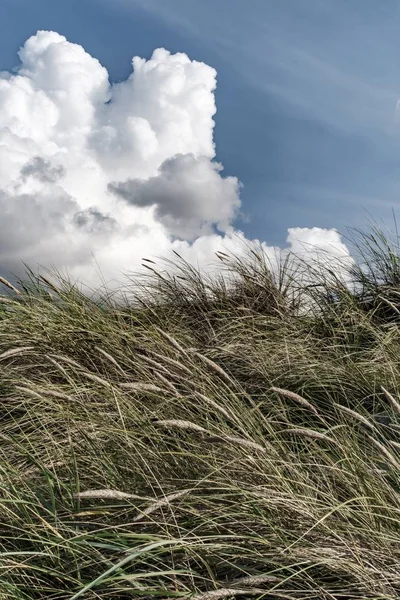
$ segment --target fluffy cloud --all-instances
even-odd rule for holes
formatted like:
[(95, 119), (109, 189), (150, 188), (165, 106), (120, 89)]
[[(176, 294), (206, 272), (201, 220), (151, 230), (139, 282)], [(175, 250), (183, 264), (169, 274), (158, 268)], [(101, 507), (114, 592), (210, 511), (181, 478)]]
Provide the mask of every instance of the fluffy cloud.
[[(326, 229), (316, 227), (312, 228), (290, 228), (288, 231), (287, 241), (290, 251), (296, 258), (293, 262), (293, 267), (296, 273), (296, 279), (301, 283), (315, 283), (316, 276), (322, 267), (324, 276), (332, 279), (340, 278), (343, 283), (350, 285), (351, 281), (351, 268), (354, 264), (354, 260), (350, 254), (348, 247), (344, 244), (338, 232), (334, 229)], [(289, 251), (284, 249), (283, 254)]]
[(300, 260), (313, 261), (317, 264), (322, 264), (328, 267), (333, 268), (337, 267), (338, 263), (344, 265), (349, 265), (352, 261), (349, 250), (342, 240), (338, 232), (334, 229), (327, 229), (315, 227), (311, 228), (301, 228), (290, 228), (288, 231), (287, 242), (290, 248), (290, 252), (296, 255)]
[(29, 176), (33, 177), (44, 183), (54, 183), (64, 175), (65, 171), (63, 165), (52, 166), (50, 162), (41, 157), (37, 156), (29, 162), (20, 170), (21, 179), (25, 182)]
[[(215, 70), (180, 53), (173, 55), (163, 49), (156, 49), (149, 61), (135, 56), (131, 77), (119, 84), (110, 84), (106, 69), (82, 48), (55, 32), (40, 31), (25, 42), (19, 53), (20, 64), (12, 73), (0, 72), (0, 273), (21, 272), (22, 260), (35, 268), (39, 265), (66, 269), (71, 276), (96, 284), (99, 269), (105, 279), (119, 278), (122, 273), (138, 269), (143, 257), (167, 256), (174, 249), (191, 262), (208, 268), (218, 250), (243, 252), (245, 237), (232, 228), (240, 207), (240, 184), (236, 177), (224, 175), (222, 165), (216, 162), (213, 138), (216, 77)], [(289, 230), (288, 246), (297, 249), (301, 240), (325, 248), (329, 239), (340, 252), (347, 252), (336, 232), (313, 230)], [(276, 251), (264, 244), (265, 253)]]
[(219, 163), (211, 162), (205, 155), (197, 158), (192, 154), (178, 155), (163, 162), (159, 170), (158, 174), (146, 180), (142, 179), (131, 179), (122, 183), (109, 185), (109, 189), (126, 200), (129, 204), (142, 207), (155, 206), (155, 216), (167, 229), (171, 234), (188, 239), (193, 239), (210, 232), (212, 223), (221, 231), (227, 231), (240, 205), (239, 194), (239, 184), (235, 177), (221, 178), (220, 173), (223, 167)]

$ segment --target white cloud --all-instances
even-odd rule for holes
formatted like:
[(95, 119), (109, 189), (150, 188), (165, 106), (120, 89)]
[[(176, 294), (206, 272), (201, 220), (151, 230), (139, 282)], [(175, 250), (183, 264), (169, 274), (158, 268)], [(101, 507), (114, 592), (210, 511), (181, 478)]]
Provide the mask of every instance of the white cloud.
[(290, 246), (291, 251), (300, 257), (306, 257), (312, 254), (315, 258), (319, 258), (326, 261), (338, 259), (345, 259), (350, 257), (349, 249), (343, 242), (339, 233), (334, 229), (326, 229), (317, 227), (309, 228), (302, 228), (298, 227), (288, 229), (288, 234), (287, 241)]
[(315, 283), (316, 276), (322, 268), (324, 276), (330, 280), (338, 278), (349, 286), (351, 282), (351, 268), (354, 264), (354, 260), (352, 257), (348, 248), (343, 242), (339, 233), (334, 229), (326, 229), (317, 227), (309, 228), (302, 228), (298, 227), (288, 229), (287, 241), (290, 251), (296, 258), (293, 264), (296, 273), (296, 277), (299, 283)]
[[(156, 49), (149, 61), (135, 56), (131, 75), (126, 81), (111, 85), (105, 68), (82, 48), (54, 32), (40, 31), (27, 41), (19, 53), (20, 65), (14, 73), (0, 73), (0, 272), (21, 271), (22, 260), (34, 268), (40, 265), (66, 269), (71, 276), (96, 284), (99, 269), (106, 280), (120, 277), (122, 273), (137, 270), (143, 257), (166, 256), (174, 249), (191, 262), (204, 266), (212, 262), (217, 250), (243, 251), (244, 235), (232, 228), (240, 207), (240, 184), (236, 177), (223, 175), (223, 166), (215, 162), (214, 129), (216, 73), (210, 66), (191, 60), (183, 53), (172, 55), (164, 49)], [(325, 247), (328, 237), (337, 248), (344, 249), (337, 232), (314, 230), (289, 230), (289, 247), (298, 248), (299, 238)], [(275, 251), (264, 244), (265, 251), (270, 254)]]

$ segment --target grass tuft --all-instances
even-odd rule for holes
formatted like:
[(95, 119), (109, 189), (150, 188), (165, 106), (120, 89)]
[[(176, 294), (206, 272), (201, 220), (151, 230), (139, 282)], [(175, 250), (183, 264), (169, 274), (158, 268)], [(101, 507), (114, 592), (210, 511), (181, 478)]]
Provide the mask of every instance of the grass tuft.
[(100, 600), (142, 598), (213, 600), (236, 597), (299, 600), (397, 600), (400, 596), (400, 335), (400, 257), (396, 246), (374, 229), (359, 238), (359, 262), (337, 271), (322, 260), (310, 267), (292, 259), (271, 266), (262, 252), (250, 247), (245, 258), (219, 254), (223, 276), (206, 277), (177, 256), (171, 274), (147, 260), (148, 276), (122, 292), (123, 304), (107, 293), (89, 296), (59, 277), (35, 277), (31, 271), (18, 287), (0, 278), (9, 295), (0, 298), (0, 600)]

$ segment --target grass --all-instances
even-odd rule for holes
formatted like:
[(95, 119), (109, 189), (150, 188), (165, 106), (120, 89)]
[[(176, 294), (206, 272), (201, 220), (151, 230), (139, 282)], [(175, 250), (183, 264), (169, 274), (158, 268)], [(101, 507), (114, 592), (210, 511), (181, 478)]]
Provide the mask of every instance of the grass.
[(59, 278), (57, 285), (32, 274), (11, 290), (3, 279), (4, 294), (0, 300), (0, 600), (74, 599), (189, 598), (211, 600), (234, 597), (297, 600), (396, 599), (400, 597), (400, 259), (395, 246), (376, 230), (361, 236), (360, 261), (344, 279), (326, 267), (300, 278), (307, 266), (287, 262), (273, 272), (261, 253), (250, 249), (245, 260), (220, 254), (224, 277), (206, 278), (177, 257), (173, 276), (147, 261), (149, 277), (133, 283), (124, 303), (114, 301), (112, 295), (89, 297)]

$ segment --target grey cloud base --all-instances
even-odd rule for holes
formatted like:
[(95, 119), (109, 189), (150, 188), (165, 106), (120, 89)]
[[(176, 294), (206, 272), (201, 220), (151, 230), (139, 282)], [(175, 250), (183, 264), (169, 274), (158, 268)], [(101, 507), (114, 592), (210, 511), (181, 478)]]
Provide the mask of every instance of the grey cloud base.
[(212, 162), (206, 157), (201, 156), (197, 158), (192, 154), (178, 155), (165, 161), (160, 167), (158, 174), (146, 180), (142, 179), (133, 179), (120, 183), (109, 184), (109, 189), (130, 204), (140, 207), (156, 206), (155, 217), (163, 223), (170, 233), (181, 238), (191, 240), (206, 233), (210, 233), (212, 224), (216, 225), (221, 232), (226, 231), (232, 222), (240, 206), (239, 193), (239, 181), (233, 177), (223, 178), (220, 174), (223, 166), (218, 163)]

